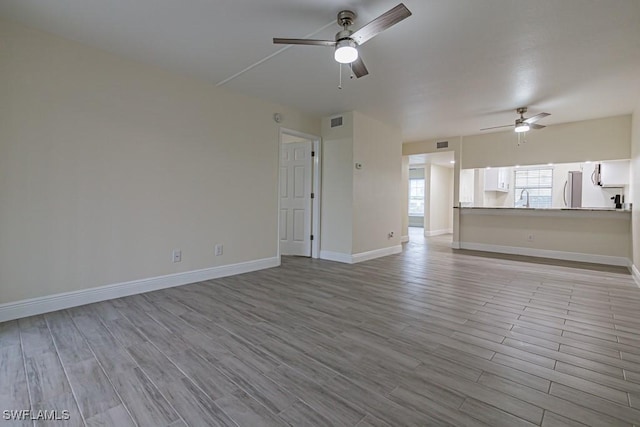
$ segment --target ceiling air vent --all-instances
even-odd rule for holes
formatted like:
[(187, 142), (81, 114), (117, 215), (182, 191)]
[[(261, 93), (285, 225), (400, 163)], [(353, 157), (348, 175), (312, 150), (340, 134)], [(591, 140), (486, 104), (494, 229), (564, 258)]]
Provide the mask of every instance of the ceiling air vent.
[(441, 141), (436, 143), (437, 145), (436, 149), (448, 148), (448, 141)]
[(343, 125), (343, 118), (341, 115), (340, 117), (336, 117), (331, 119), (331, 128), (338, 127)]

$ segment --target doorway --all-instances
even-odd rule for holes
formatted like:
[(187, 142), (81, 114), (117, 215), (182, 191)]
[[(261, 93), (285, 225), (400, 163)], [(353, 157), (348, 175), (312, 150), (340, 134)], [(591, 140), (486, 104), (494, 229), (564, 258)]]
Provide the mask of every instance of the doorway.
[[(409, 207), (408, 211), (409, 215), (408, 226), (422, 228), (423, 237), (429, 237), (445, 235), (447, 239), (452, 237), (453, 230), (454, 180), (454, 155), (453, 151), (413, 155), (409, 156)], [(409, 236), (416, 233), (409, 232)]]
[(279, 255), (287, 255), (319, 258), (320, 182), (320, 137), (310, 135), (287, 129), (281, 129), (280, 133), (279, 166), (279, 187), (278, 191), (279, 203), (279, 214), (278, 241)]

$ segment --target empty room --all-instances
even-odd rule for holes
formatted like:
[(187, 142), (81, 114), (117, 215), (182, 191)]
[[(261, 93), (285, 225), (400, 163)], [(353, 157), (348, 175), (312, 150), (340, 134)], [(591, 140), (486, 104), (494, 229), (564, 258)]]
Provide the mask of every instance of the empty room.
[(301, 0), (171, 1), (1, 0), (0, 9), (0, 426), (584, 426), (640, 426), (640, 107), (640, 0), (551, 0)]

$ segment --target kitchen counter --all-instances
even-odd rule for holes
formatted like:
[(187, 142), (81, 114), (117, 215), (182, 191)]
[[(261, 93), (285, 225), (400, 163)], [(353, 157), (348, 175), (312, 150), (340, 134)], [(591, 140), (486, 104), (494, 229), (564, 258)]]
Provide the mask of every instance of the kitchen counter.
[(560, 259), (623, 266), (627, 266), (630, 258), (631, 238), (631, 209), (599, 208), (524, 208), (502, 207), (458, 207), (459, 219), (459, 241), (454, 243), (453, 248), (466, 249)]
[(567, 207), (547, 208), (537, 208), (515, 207), (453, 207), (456, 209), (482, 209), (505, 210), (534, 211), (594, 211), (603, 212), (601, 211), (610, 212), (631, 212), (631, 209), (621, 209), (598, 207), (591, 207), (571, 208)]

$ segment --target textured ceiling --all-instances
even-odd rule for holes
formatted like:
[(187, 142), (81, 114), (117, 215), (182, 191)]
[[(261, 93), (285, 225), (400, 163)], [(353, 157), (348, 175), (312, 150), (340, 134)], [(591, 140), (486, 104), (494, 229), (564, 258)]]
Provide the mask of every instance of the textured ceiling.
[(271, 44), (272, 37), (301, 37), (317, 32), (313, 38), (331, 38), (340, 28), (332, 24), (339, 9), (350, 8), (358, 13), (355, 29), (397, 4), (398, 0), (324, 0), (180, 0), (3, 0), (0, 4), (0, 17), (12, 20), (121, 55), (218, 84), (259, 62), (256, 66), (224, 83), (224, 87), (324, 116), (353, 109), (401, 127), (406, 141), (478, 133), (480, 128), (511, 123), (515, 118), (515, 107), (528, 106), (530, 116), (544, 110), (553, 114), (540, 123), (550, 124), (630, 113), (640, 96), (640, 0), (404, 0), (414, 15), (359, 48), (371, 75), (355, 80), (345, 79), (342, 90), (338, 89), (338, 67), (331, 48), (303, 46), (289, 48), (260, 63), (283, 47)]

